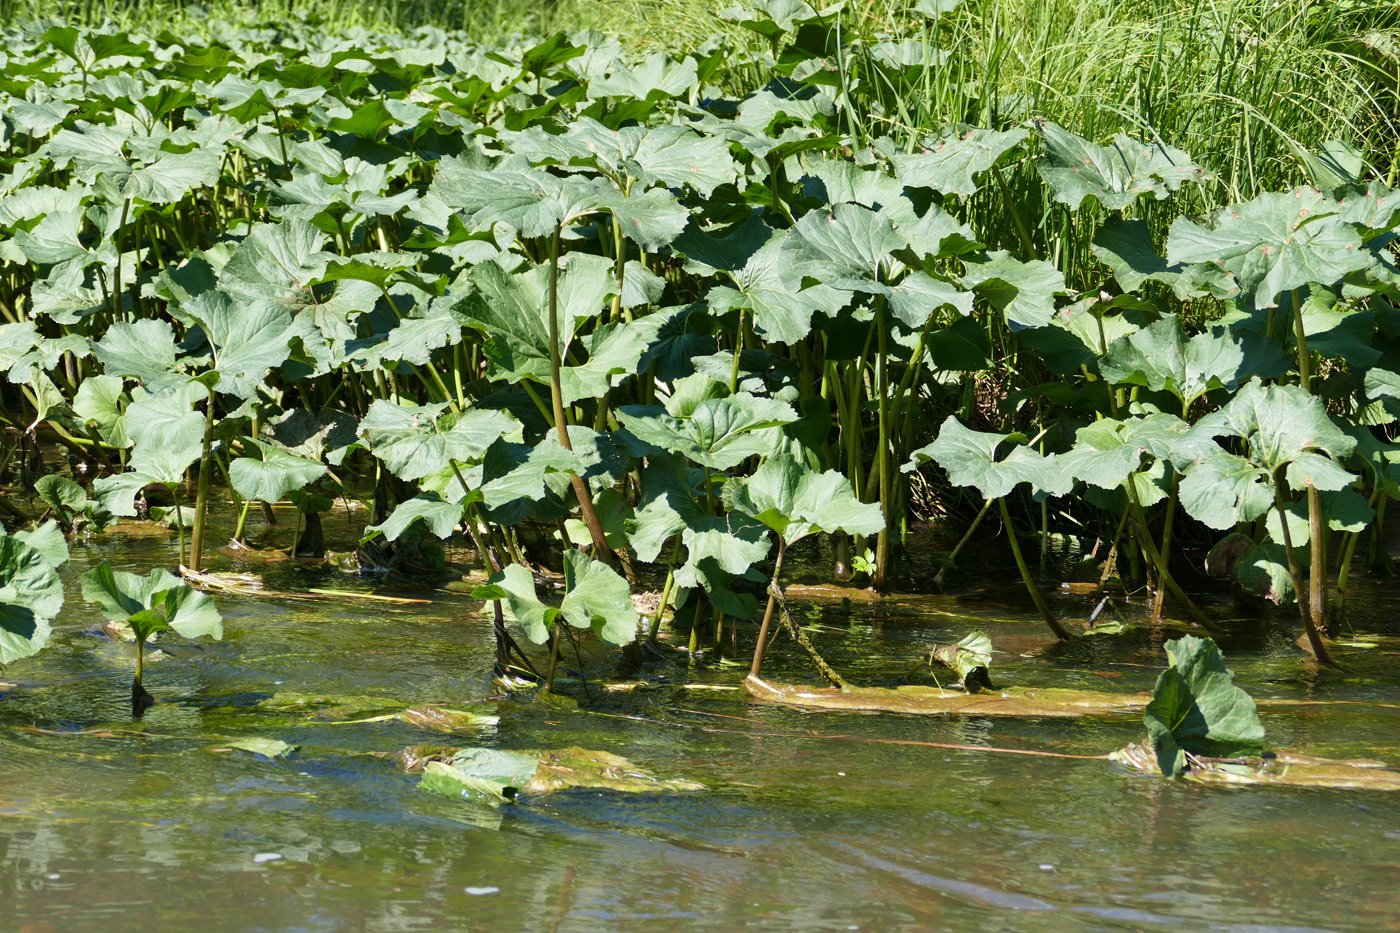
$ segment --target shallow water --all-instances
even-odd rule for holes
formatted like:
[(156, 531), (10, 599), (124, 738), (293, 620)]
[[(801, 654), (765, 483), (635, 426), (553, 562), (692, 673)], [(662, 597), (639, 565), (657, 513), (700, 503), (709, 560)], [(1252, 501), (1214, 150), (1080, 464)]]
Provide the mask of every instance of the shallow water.
[[(219, 596), (226, 632), (223, 642), (170, 646), (171, 656), (148, 666), (147, 686), (161, 701), (134, 725), (127, 704), (135, 651), (84, 632), (102, 621), (79, 597), (78, 575), (105, 557), (129, 571), (176, 565), (174, 537), (111, 535), (75, 546), (64, 576), (70, 599), (51, 647), (3, 673), (16, 686), (0, 699), (0, 931), (157, 930), (903, 930), (1400, 930), (1400, 798), (1367, 792), (1202, 787), (1129, 772), (1107, 761), (1021, 756), (869, 741), (909, 740), (1099, 756), (1141, 736), (1139, 720), (1021, 721), (798, 712), (750, 704), (735, 688), (747, 665), (653, 663), (623, 678), (611, 649), (585, 644), (586, 686), (576, 678), (563, 688), (583, 700), (584, 712), (557, 711), (529, 699), (491, 700), (491, 631), (462, 587), (393, 591), (433, 599), (431, 606), (392, 607), (333, 600), (315, 603)], [(1128, 692), (1149, 689), (1163, 662), (1159, 636), (1129, 636), (1054, 647), (1013, 584), (978, 592), (973, 584), (1014, 578), (989, 554), (960, 594), (882, 604), (794, 604), (833, 664), (863, 685), (891, 684), (925, 646), (983, 627), (995, 641), (997, 683), (1079, 686)], [(499, 809), (427, 794), (380, 753), (419, 743), (543, 749), (579, 745), (624, 755), (664, 776), (701, 781), (706, 792), (650, 796), (574, 791)], [(1225, 642), (1238, 682), (1255, 696), (1400, 703), (1394, 644), (1350, 653), (1345, 676), (1307, 669), (1285, 624)], [(1400, 708), (1302, 706), (1263, 713), (1270, 745), (1334, 756), (1371, 756), (1400, 765)], [(439, 701), (500, 716), (497, 726), (472, 735), (444, 736), (397, 722), (332, 724), (256, 707), (277, 691), (380, 695), (415, 702)], [(1363, 583), (1353, 610), (1358, 629), (1396, 636), (1400, 585)], [(209, 749), (244, 734), (282, 739), (300, 748), (283, 760)], [(812, 680), (790, 640), (776, 641), (765, 672), (775, 679)], [(326, 573), (283, 564), (260, 568), (274, 589), (325, 583)], [(1084, 614), (1083, 597), (1058, 596), (1064, 612)], [(642, 683), (626, 693), (600, 689), (621, 679)]]

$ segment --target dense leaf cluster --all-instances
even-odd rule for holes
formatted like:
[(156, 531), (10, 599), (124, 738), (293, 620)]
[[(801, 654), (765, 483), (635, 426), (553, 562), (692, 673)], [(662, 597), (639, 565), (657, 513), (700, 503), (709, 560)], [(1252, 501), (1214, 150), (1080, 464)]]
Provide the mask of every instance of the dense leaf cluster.
[[(796, 0), (760, 0), (727, 15), (770, 41), (772, 52), (737, 64), (719, 42), (685, 56), (630, 56), (615, 40), (589, 33), (490, 49), (449, 44), (430, 34), (371, 46), (317, 34), (301, 42), (248, 30), (209, 44), (51, 26), (13, 34), (0, 85), (0, 255), (8, 264), (0, 348), (9, 421), (31, 432), (43, 425), (105, 463), (107, 474), (56, 513), (132, 516), (152, 485), (180, 492), (199, 463), (191, 564), (198, 569), (209, 482), (223, 479), (241, 506), (291, 497), (311, 524), (337, 494), (374, 494), (367, 539), (416, 547), (463, 532), (496, 576), (479, 594), (505, 605), (536, 641), (564, 622), (624, 643), (638, 628), (628, 596), (630, 559), (666, 563), (670, 601), (749, 618), (774, 546), (819, 531), (872, 539), (872, 582), (885, 584), (918, 465), (934, 459), (952, 481), (998, 499), (1024, 484), (1042, 498), (1085, 494), (1111, 515), (1135, 513), (1134, 535), (1156, 536), (1143, 509), (1165, 510), (1164, 556), (1176, 502), (1203, 525), (1250, 536), (1233, 572), (1286, 600), (1302, 579), (1285, 552), (1306, 551), (1318, 530), (1360, 531), (1395, 480), (1392, 448), (1374, 429), (1394, 420), (1397, 266), (1390, 244), (1400, 196), (1381, 185), (1270, 193), (1201, 221), (1178, 217), (1161, 245), (1142, 218), (1147, 206), (1211, 175), (1161, 140), (1120, 135), (1102, 146), (1043, 120), (1021, 126), (909, 128), (857, 148), (849, 113), (855, 83), (906, 83), (916, 50), (890, 40), (856, 59), (828, 13)], [(1057, 202), (1107, 218), (1094, 238), (1105, 290), (1080, 296), (1025, 237), (1018, 250), (987, 248), (960, 208), (1012, 160), (1032, 158)], [(563, 605), (542, 602), (523, 554), (527, 528), (557, 528), (567, 548)], [(976, 398), (995, 349), (1054, 379), (988, 407)], [(744, 95), (721, 96), (714, 76), (744, 64), (764, 79)], [(1074, 426), (1035, 450), (1014, 429), (1027, 421)], [(950, 4), (920, 4), (936, 19)]]

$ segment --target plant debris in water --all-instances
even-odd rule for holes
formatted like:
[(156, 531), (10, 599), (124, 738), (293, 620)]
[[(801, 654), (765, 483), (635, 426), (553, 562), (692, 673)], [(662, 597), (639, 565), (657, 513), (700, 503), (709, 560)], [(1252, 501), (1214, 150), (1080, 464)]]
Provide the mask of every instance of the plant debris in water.
[(507, 751), (487, 748), (435, 749), (413, 746), (403, 750), (397, 757), (406, 770), (423, 772), (420, 785), (424, 790), (456, 797), (466, 796), (491, 802), (512, 802), (521, 796), (539, 796), (576, 788), (603, 789), (629, 793), (664, 793), (703, 790), (704, 786), (693, 781), (662, 778), (622, 757), (610, 753), (575, 747), (544, 751)]

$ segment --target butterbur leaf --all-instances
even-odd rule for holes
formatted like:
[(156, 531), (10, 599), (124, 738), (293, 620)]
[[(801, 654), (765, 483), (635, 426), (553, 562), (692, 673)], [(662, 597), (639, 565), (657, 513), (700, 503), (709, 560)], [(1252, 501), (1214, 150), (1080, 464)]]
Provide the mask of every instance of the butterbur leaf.
[(473, 592), (474, 598), (503, 600), (530, 640), (542, 644), (549, 638), (549, 627), (560, 617), (577, 628), (590, 628), (610, 643), (623, 644), (632, 641), (636, 634), (637, 614), (632, 604), (630, 587), (626, 580), (603, 564), (574, 549), (564, 551), (566, 593), (559, 608), (547, 606), (538, 599), (533, 578), (526, 568), (514, 563), (493, 576), (487, 585), (478, 587)]
[(1102, 419), (1077, 430), (1074, 448), (1058, 457), (1058, 463), (1065, 474), (1095, 486), (1107, 489), (1117, 488), (1141, 468), (1141, 458), (1145, 454), (1160, 460), (1169, 459), (1190, 426), (1172, 414), (1157, 413), (1144, 417), (1137, 417), (1122, 421), (1109, 418)]
[(441, 159), (430, 190), (450, 207), (461, 211), (467, 227), (473, 230), (490, 229), (499, 223), (509, 224), (523, 236), (536, 237), (551, 234), (556, 225), (574, 220), (598, 209), (598, 201), (605, 191), (602, 181), (575, 176), (561, 178), (533, 167), (522, 157), (508, 157), (490, 169), (479, 168), (453, 155)]
[(788, 454), (778, 454), (767, 459), (751, 477), (736, 481), (724, 491), (728, 504), (771, 528), (790, 544), (813, 532), (844, 531), (854, 535), (874, 536), (885, 526), (879, 503), (863, 503), (857, 499), (847, 479), (835, 470), (817, 473)]
[(682, 533), (682, 541), (687, 551), (687, 561), (676, 570), (676, 582), (680, 587), (706, 586), (704, 564), (711, 563), (730, 577), (743, 576), (753, 566), (766, 558), (772, 547), (765, 526), (738, 512), (722, 516), (705, 516), (688, 525)]
[(289, 344), (294, 332), (292, 317), (286, 308), (270, 300), (237, 301), (222, 291), (208, 291), (182, 305), (182, 311), (200, 324), (209, 342), (218, 376), (217, 390), (242, 399), (252, 398), (263, 381), (267, 370), (281, 366), (292, 354)]
[(291, 492), (300, 489), (324, 476), (328, 469), (323, 463), (302, 457), (270, 444), (250, 438), (248, 451), (257, 455), (235, 458), (229, 466), (229, 473), (234, 487), (241, 496), (271, 503), (278, 501)]
[(120, 449), (131, 446), (132, 440), (127, 436), (125, 413), (130, 400), (125, 396), (123, 380), (118, 376), (94, 374), (87, 377), (80, 382), (73, 403), (74, 412), (85, 422), (90, 425), (103, 442)]
[(896, 231), (893, 222), (881, 213), (858, 204), (840, 203), (831, 208), (814, 211), (802, 216), (793, 229), (793, 243), (801, 274), (838, 290), (888, 294), (890, 289), (879, 281), (882, 273), (896, 264), (893, 253), (905, 246), (907, 241)]
[(946, 128), (937, 138), (924, 140), (918, 152), (911, 154), (899, 154), (893, 157), (896, 174), (900, 182), (909, 187), (927, 187), (944, 194), (954, 194), (964, 197), (975, 194), (979, 187), (977, 175), (994, 167), (1003, 154), (1020, 143), (1029, 134), (1021, 128), (1001, 132), (958, 125)]
[(1274, 307), (1283, 294), (1313, 283), (1330, 286), (1349, 274), (1368, 268), (1374, 260), (1353, 228), (1340, 219), (1336, 202), (1314, 190), (1301, 188), (1289, 193), (1264, 193), (1250, 201), (1225, 208), (1216, 214), (1212, 228), (1204, 227), (1182, 217), (1171, 224), (1167, 242), (1167, 258), (1170, 263), (1194, 263), (1214, 265), (1234, 276), (1241, 294), (1252, 297), (1256, 308)]
[(1356, 478), (1340, 466), (1355, 448), (1356, 442), (1333, 423), (1320, 399), (1293, 385), (1265, 385), (1256, 378), (1245, 384), (1224, 407), (1198, 421), (1191, 433), (1198, 437), (1236, 436), (1248, 441), (1252, 460), (1272, 474), (1286, 464), (1289, 483), (1296, 489), (1310, 482), (1321, 490), (1337, 490), (1349, 485)]
[(1144, 194), (1160, 200), (1187, 181), (1209, 181), (1213, 175), (1194, 163), (1187, 154), (1159, 142), (1141, 142), (1122, 134), (1116, 134), (1111, 146), (1101, 146), (1069, 132), (1051, 121), (1038, 121), (1036, 125), (1044, 141), (1045, 154), (1038, 164), (1039, 171), (1057, 200), (1076, 210), (1085, 197), (1093, 197), (1109, 210), (1120, 210), (1133, 204)]
[(1184, 752), (1210, 757), (1236, 757), (1262, 754), (1264, 734), (1253, 700), (1233, 682), (1233, 675), (1226, 667), (1218, 647), (1211, 640), (1186, 636), (1166, 644), (1170, 667), (1160, 675), (1143, 717), (1163, 772), (1169, 776), (1178, 776), (1186, 765)]
[(1188, 467), (1179, 485), (1179, 500), (1188, 513), (1208, 526), (1221, 530), (1233, 528), (1240, 521), (1253, 521), (1274, 506), (1273, 488), (1268, 472), (1249, 459), (1216, 448), (1212, 453), (1197, 460)]
[(961, 282), (986, 298), (998, 310), (1002, 312), (1013, 330), (1030, 327), (1042, 327), (1049, 324), (1055, 312), (1055, 295), (1065, 290), (1065, 281), (1062, 274), (1043, 259), (1024, 262), (1012, 258), (1007, 250), (990, 252), (984, 261), (964, 262), (966, 273)]
[(188, 378), (183, 371), (173, 329), (169, 323), (160, 319), (147, 318), (131, 323), (119, 321), (111, 324), (103, 338), (94, 345), (94, 352), (109, 376), (126, 376), (139, 380), (146, 388), (155, 391), (184, 383)]
[(218, 640), (222, 635), (222, 620), (211, 598), (186, 584), (169, 572), (158, 568), (145, 577), (112, 569), (109, 560), (84, 574), (81, 581), (84, 598), (100, 607), (111, 620), (130, 622), (139, 639), (169, 629), (186, 638), (208, 636)]
[(637, 613), (631, 600), (631, 589), (626, 580), (604, 564), (575, 549), (564, 552), (566, 594), (560, 608), (564, 617), (572, 626), (591, 629), (608, 643), (621, 645), (633, 641), (637, 631)]
[(33, 530), (22, 530), (15, 533), (14, 537), (19, 541), (37, 550), (50, 566), (56, 568), (67, 562), (70, 556), (66, 538), (62, 529), (57, 521), (49, 520)]
[(490, 578), (488, 584), (476, 587), (472, 594), (474, 598), (486, 600), (503, 600), (511, 616), (520, 624), (528, 638), (536, 644), (543, 644), (549, 638), (549, 627), (559, 615), (559, 609), (541, 603), (536, 594), (533, 577), (528, 569), (518, 564), (512, 564)]
[(63, 588), (51, 555), (17, 536), (0, 535), (0, 664), (6, 664), (37, 653), (48, 640), (50, 633), (49, 621), (61, 610), (63, 602)]
[(504, 412), (487, 409), (473, 409), (459, 415), (446, 414), (447, 402), (418, 406), (402, 406), (381, 398), (374, 402), (359, 425), (359, 432), (367, 438), (371, 450), (393, 472), (404, 480), (418, 479), (448, 468), (453, 461), (473, 461), (479, 459), (496, 440), (514, 428), (516, 423)]
[(1229, 337), (1223, 330), (1212, 330), (1186, 338), (1179, 316), (1168, 315), (1147, 327), (1114, 341), (1099, 366), (1103, 376), (1111, 382), (1143, 385), (1154, 391), (1170, 391), (1187, 406), (1212, 388), (1232, 387), (1245, 367), (1244, 347)]
[(940, 427), (938, 438), (931, 444), (913, 452), (911, 460), (901, 468), (907, 473), (931, 459), (944, 469), (953, 485), (976, 487), (986, 499), (1003, 497), (1022, 482), (1029, 482), (1036, 491), (1056, 495), (1066, 494), (1072, 484), (1054, 455), (1044, 456), (1019, 443), (1004, 459), (997, 460), (996, 451), (1005, 441), (1025, 442), (1025, 436), (1014, 433), (1000, 434), (974, 431), (963, 426), (955, 416), (949, 416)]
[[(436, 492), (424, 492), (399, 504), (383, 523), (365, 527), (366, 538), (381, 533), (387, 541), (395, 541), (416, 521), (421, 519), (436, 538), (445, 539), (450, 537), (461, 520), (464, 506), (462, 501), (448, 501)], [(480, 492), (473, 492), (473, 500), (480, 500)]]
[(740, 393), (733, 396), (701, 402), (688, 418), (678, 418), (652, 406), (622, 406), (617, 412), (620, 421), (640, 440), (662, 450), (678, 453), (699, 464), (720, 470), (730, 469), (751, 455), (771, 453), (781, 436), (771, 429), (797, 420), (797, 413), (788, 405), (773, 399), (759, 398), (747, 393)]

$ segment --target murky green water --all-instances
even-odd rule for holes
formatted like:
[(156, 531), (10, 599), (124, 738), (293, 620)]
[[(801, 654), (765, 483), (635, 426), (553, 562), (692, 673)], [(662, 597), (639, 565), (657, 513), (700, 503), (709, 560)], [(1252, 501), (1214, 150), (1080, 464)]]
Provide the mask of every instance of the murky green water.
[[(51, 648), (4, 673), (16, 686), (0, 702), (0, 931), (159, 930), (891, 930), (1400, 929), (1400, 798), (1356, 792), (1205, 788), (1128, 772), (1109, 762), (1006, 755), (865, 741), (897, 739), (1099, 755), (1140, 736), (1140, 722), (990, 721), (809, 713), (750, 705), (737, 690), (694, 690), (689, 685), (736, 686), (741, 666), (649, 664), (632, 692), (604, 693), (615, 651), (585, 657), (592, 695), (583, 712), (560, 712), (526, 699), (479, 702), (491, 694), (491, 631), (464, 596), (428, 590), (432, 606), (407, 608), (219, 597), (227, 636), (148, 666), (147, 687), (162, 701), (134, 726), (127, 706), (134, 651), (83, 632), (101, 621), (79, 598), (77, 576), (106, 556), (124, 570), (175, 565), (173, 540), (114, 536), (75, 549), (65, 575), (70, 600)], [(1012, 588), (884, 607), (797, 606), (836, 666), (863, 684), (887, 683), (927, 645), (984, 626), (998, 647), (999, 681), (1147, 690), (1163, 660), (1150, 637), (1053, 648)], [(707, 792), (653, 797), (571, 792), (499, 810), (430, 795), (376, 752), (442, 741), (516, 749), (580, 745), (618, 753), (667, 776), (700, 780)], [(1283, 629), (1225, 645), (1239, 682), (1255, 696), (1400, 702), (1400, 660), (1386, 647), (1353, 653), (1347, 676), (1308, 672)], [(481, 734), (446, 737), (397, 722), (338, 725), (258, 709), (257, 702), (286, 689), (442, 701), (500, 715), (499, 725)], [(1400, 709), (1351, 706), (1264, 713), (1270, 746), (1400, 762)], [(1366, 585), (1355, 614), (1368, 630), (1396, 634), (1400, 584)], [(301, 747), (284, 760), (207, 749), (241, 734), (278, 738)], [(777, 641), (767, 671), (777, 679), (809, 679), (790, 641)], [(272, 586), (304, 585), (324, 577), (283, 565), (267, 570)]]

